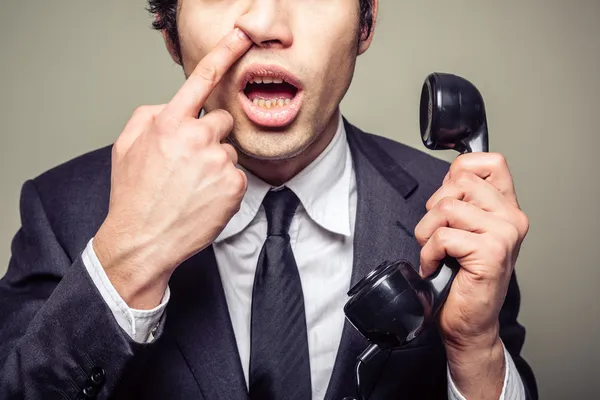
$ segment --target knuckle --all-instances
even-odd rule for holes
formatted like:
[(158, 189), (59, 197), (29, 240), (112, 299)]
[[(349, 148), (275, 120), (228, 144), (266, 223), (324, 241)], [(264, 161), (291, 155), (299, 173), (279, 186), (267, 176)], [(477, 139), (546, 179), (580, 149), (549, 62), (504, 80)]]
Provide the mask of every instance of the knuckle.
[(177, 118), (169, 114), (165, 114), (167, 115), (162, 115), (155, 120), (155, 126), (159, 134), (164, 134), (173, 132), (180, 128), (181, 122)]
[(221, 109), (220, 111), (223, 119), (227, 128), (230, 129), (232, 128), (234, 124), (234, 120), (233, 117), (228, 111)]
[(449, 197), (443, 197), (438, 203), (436, 207), (440, 212), (444, 213), (448, 213), (453, 211), (456, 207), (456, 203), (457, 203), (456, 199)]
[(229, 157), (225, 150), (221, 149), (222, 148), (215, 147), (215, 150), (211, 149), (211, 151), (207, 154), (210, 154), (209, 159), (209, 163), (216, 167), (221, 168), (229, 163)]
[(489, 157), (491, 161), (492, 165), (502, 168), (507, 166), (507, 161), (505, 157), (505, 156), (500, 153), (496, 152), (492, 153), (489, 153)]
[(449, 230), (443, 227), (439, 227), (441, 228), (436, 229), (432, 237), (435, 242), (439, 244), (445, 244), (448, 239)]
[(418, 224), (415, 228), (414, 233), (416, 239), (422, 246), (426, 241), (426, 237), (421, 224)]
[(474, 181), (475, 181), (474, 176), (472, 173), (468, 173), (464, 171), (458, 172), (454, 180), (454, 184), (460, 188), (465, 188), (471, 186)]
[(133, 110), (132, 117), (140, 118), (138, 117), (144, 117), (147, 113), (145, 104), (137, 107)]
[(458, 174), (466, 168), (467, 163), (469, 156), (469, 154), (463, 154), (458, 157), (452, 163), (450, 167), (451, 174), (453, 177)]
[(429, 253), (430, 255), (429, 247), (427, 246), (423, 246), (420, 251), (420, 254), (421, 264), (424, 264), (424, 261), (428, 259), (429, 259)]
[(232, 189), (235, 195), (241, 195), (244, 191), (245, 193), (247, 183), (246, 179), (242, 172), (238, 170), (234, 167), (235, 171), (231, 174), (230, 183)]
[(226, 42), (222, 44), (222, 46), (224, 50), (231, 54), (235, 54), (236, 52), (234, 48), (232, 47), (230, 43)]
[(195, 71), (195, 75), (211, 84), (216, 83), (218, 75), (217, 69), (213, 66), (209, 65), (204, 65), (206, 64), (202, 63), (197, 66)]
[(420, 264), (421, 272), (427, 275), (431, 272), (429, 267), (428, 269), (427, 266), (429, 262), (433, 257), (431, 250), (429, 246), (425, 246), (421, 249), (420, 254)]
[(112, 154), (114, 158), (121, 156), (125, 151), (125, 146), (123, 143), (124, 138), (120, 137), (114, 142), (112, 149)]
[(209, 127), (203, 124), (198, 124), (197, 121), (187, 121), (182, 123), (179, 128), (177, 134), (178, 137), (182, 137), (186, 146), (189, 146), (192, 151), (199, 151), (207, 147), (210, 143), (211, 133)]
[(530, 222), (529, 218), (522, 210), (518, 209), (517, 212), (517, 222), (518, 224), (521, 237), (523, 237), (528, 233), (530, 226)]
[(427, 211), (430, 211), (434, 206), (435, 196), (431, 196), (427, 201), (425, 207)]
[(212, 136), (212, 134), (210, 127), (202, 126), (200, 127), (189, 128), (186, 136), (187, 136), (193, 147), (197, 150), (203, 149), (210, 145)]
[(506, 229), (506, 234), (508, 241), (508, 243), (510, 247), (514, 246), (520, 239), (520, 233), (519, 229), (515, 226), (511, 224), (507, 224), (508, 226)]
[(151, 108), (152, 110), (152, 107), (147, 105), (141, 105), (135, 108), (132, 115), (137, 116), (143, 117), (152, 115)]
[(216, 122), (212, 128), (214, 135), (216, 136), (224, 131), (228, 132), (232, 129), (234, 122), (233, 118), (231, 114), (225, 110), (220, 109), (214, 111), (215, 115), (215, 122)]
[(231, 114), (226, 110), (222, 108), (218, 108), (213, 111), (212, 112), (220, 116), (218, 117), (220, 118), (227, 119), (228, 121), (230, 118), (232, 122), (233, 120), (233, 118)]
[(210, 141), (208, 137), (208, 135), (196, 132), (192, 132), (188, 135), (190, 143), (190, 144), (193, 149), (197, 151), (204, 149), (210, 145)]
[(111, 150), (112, 158), (113, 162), (118, 158), (120, 157), (122, 153), (121, 144), (120, 145), (121, 141), (120, 139), (117, 139), (113, 145)]

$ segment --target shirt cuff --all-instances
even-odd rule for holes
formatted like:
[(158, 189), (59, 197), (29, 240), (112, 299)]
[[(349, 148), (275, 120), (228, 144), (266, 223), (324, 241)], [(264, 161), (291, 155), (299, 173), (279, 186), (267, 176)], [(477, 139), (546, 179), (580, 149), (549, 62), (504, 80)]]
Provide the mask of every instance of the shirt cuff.
[(120, 327), (135, 341), (139, 343), (148, 343), (154, 341), (154, 335), (160, 324), (164, 313), (165, 308), (170, 298), (170, 290), (168, 285), (160, 304), (156, 307), (150, 310), (139, 310), (130, 308), (118, 293), (110, 281), (97, 257), (93, 248), (93, 237), (88, 243), (82, 255), (83, 262), (94, 284), (99, 290), (101, 295), (113, 314)]
[[(524, 387), (522, 380), (511, 356), (503, 344), (505, 363), (506, 366), (505, 371), (505, 375), (503, 387), (499, 400), (524, 400), (526, 399)], [(448, 389), (448, 394), (449, 400), (467, 400), (458, 390), (451, 376), (449, 366), (447, 367)]]

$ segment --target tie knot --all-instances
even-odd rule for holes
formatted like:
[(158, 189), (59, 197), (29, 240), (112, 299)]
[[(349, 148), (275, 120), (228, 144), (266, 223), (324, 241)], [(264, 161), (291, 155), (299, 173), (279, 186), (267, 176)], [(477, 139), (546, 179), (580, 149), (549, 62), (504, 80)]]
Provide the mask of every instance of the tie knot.
[(299, 204), (299, 200), (293, 191), (286, 187), (282, 188), (284, 189), (273, 191), (269, 191), (265, 197), (263, 203), (268, 223), (268, 236), (279, 235), (283, 235), (288, 233), (295, 212)]

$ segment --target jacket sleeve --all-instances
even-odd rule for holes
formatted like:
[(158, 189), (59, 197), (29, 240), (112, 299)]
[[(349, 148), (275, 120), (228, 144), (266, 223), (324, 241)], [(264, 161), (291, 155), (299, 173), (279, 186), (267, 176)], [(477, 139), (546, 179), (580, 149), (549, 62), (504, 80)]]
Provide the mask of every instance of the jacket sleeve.
[(504, 303), (499, 315), (500, 329), (500, 336), (506, 349), (511, 356), (514, 363), (523, 383), (526, 400), (537, 400), (538, 396), (537, 383), (533, 372), (530, 366), (525, 360), (522, 355), (522, 350), (525, 339), (525, 329), (517, 320), (519, 312), (521, 298), (516, 273), (513, 273)]
[(8, 271), (0, 281), (0, 399), (65, 399), (88, 398), (108, 399), (116, 386), (117, 382), (137, 356), (149, 346), (135, 343), (121, 329), (87, 272), (80, 255), (74, 260), (70, 260), (52, 230), (33, 180), (23, 184), (20, 203), (21, 227), (13, 239)]

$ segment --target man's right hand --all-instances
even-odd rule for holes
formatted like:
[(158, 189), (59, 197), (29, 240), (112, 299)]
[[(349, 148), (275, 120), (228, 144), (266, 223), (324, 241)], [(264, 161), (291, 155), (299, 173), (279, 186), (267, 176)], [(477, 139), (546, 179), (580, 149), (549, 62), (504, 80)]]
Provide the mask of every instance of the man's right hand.
[(237, 153), (230, 144), (222, 143), (233, 127), (233, 120), (230, 114), (223, 110), (212, 111), (199, 119), (198, 115), (206, 100), (227, 70), (250, 48), (252, 41), (237, 28), (221, 40), (212, 51), (203, 58), (169, 104), (138, 108), (113, 146), (111, 189), (108, 215), (94, 238), (94, 251), (116, 290), (130, 307), (138, 309), (149, 309), (159, 305), (172, 273), (177, 266), (212, 243), (239, 208), (246, 190), (247, 180), (243, 172), (237, 168)]

